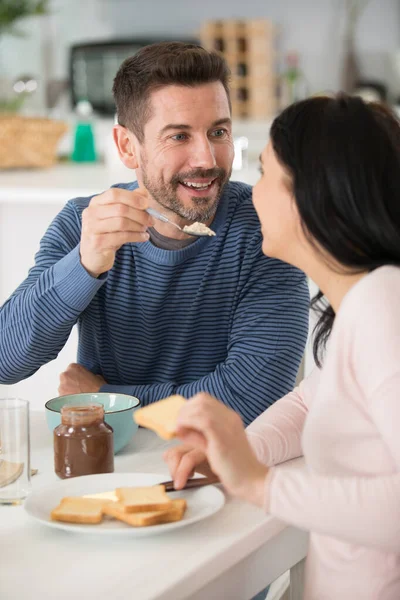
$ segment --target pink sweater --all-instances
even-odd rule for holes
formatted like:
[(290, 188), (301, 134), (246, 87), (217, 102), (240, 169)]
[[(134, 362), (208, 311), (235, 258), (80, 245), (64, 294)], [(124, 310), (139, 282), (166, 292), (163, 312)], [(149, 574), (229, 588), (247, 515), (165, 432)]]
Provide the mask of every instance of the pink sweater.
[[(343, 300), (337, 315), (322, 369), (317, 369), (292, 392), (280, 400), (252, 423), (247, 430), (250, 442), (259, 459), (271, 467), (266, 480), (265, 509), (271, 514), (289, 523), (311, 532), (307, 562), (304, 600), (400, 600), (400, 268), (386, 266), (369, 273), (351, 289)], [(304, 461), (284, 462), (303, 455)]]

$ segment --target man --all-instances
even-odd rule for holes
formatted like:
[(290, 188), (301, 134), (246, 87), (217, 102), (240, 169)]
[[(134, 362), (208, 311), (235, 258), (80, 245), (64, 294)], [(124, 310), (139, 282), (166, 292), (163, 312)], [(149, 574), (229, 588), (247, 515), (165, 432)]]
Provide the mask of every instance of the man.
[[(246, 426), (269, 405), (292, 389), (306, 340), (308, 325), (308, 292), (304, 275), (288, 265), (262, 256), (260, 226), (251, 202), (251, 187), (237, 182), (229, 182), (233, 158), (233, 142), (227, 66), (221, 57), (193, 44), (161, 43), (145, 47), (122, 64), (115, 78), (113, 89), (119, 124), (114, 127), (114, 139), (123, 163), (137, 172), (138, 184), (120, 184), (95, 197), (71, 199), (53, 222), (42, 239), (33, 269), (0, 311), (0, 383), (12, 384), (33, 374), (40, 366), (57, 357), (76, 322), (79, 328), (78, 364), (70, 365), (60, 378), (59, 394), (104, 391), (124, 392), (138, 397), (144, 405), (176, 392), (188, 397), (199, 391), (208, 391), (241, 414)], [(196, 239), (180, 232), (175, 226), (155, 220), (144, 210), (151, 206), (182, 227), (198, 220), (213, 228), (217, 236)]]

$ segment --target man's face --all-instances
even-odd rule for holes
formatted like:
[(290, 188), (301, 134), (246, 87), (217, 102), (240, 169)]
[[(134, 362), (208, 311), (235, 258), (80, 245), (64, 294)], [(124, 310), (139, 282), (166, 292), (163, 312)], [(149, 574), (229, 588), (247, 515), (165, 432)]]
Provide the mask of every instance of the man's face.
[(223, 86), (219, 81), (190, 88), (176, 85), (166, 86), (152, 93), (150, 99), (152, 106), (152, 115), (144, 128), (144, 142), (139, 147), (139, 168), (137, 172), (138, 179), (161, 206), (187, 220), (194, 221), (210, 222), (215, 214), (222, 189), (230, 177), (234, 153), (229, 105), (226, 93)]

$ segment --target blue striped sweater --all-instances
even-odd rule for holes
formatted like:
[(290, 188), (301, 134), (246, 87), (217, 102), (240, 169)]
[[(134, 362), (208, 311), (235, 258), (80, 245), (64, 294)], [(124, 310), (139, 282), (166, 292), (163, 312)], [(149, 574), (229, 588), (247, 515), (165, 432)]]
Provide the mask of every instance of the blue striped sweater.
[[(78, 362), (107, 381), (101, 391), (119, 391), (139, 397), (144, 405), (175, 392), (188, 397), (200, 391), (209, 392), (240, 413), (246, 425), (276, 400), (292, 389), (307, 337), (309, 296), (304, 275), (293, 267), (262, 255), (260, 225), (251, 200), (251, 187), (232, 181), (225, 188), (212, 226), (217, 235), (212, 238), (200, 238), (184, 249), (166, 250), (156, 247), (149, 242), (123, 245), (117, 253), (113, 268), (98, 279), (92, 278), (81, 265), (79, 254), (82, 212), (91, 198), (79, 198), (69, 201), (49, 227), (42, 240), (32, 268), (26, 278), (0, 310), (0, 383), (11, 384), (30, 376), (45, 363), (56, 358), (76, 322), (79, 329)], [(133, 190), (137, 184), (123, 184), (118, 186)]]

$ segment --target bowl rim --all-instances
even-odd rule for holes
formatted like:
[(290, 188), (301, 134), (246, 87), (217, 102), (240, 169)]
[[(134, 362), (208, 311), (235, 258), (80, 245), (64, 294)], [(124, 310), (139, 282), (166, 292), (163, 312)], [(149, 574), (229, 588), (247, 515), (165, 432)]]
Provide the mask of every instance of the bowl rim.
[(128, 398), (136, 400), (137, 404), (128, 408), (110, 411), (104, 411), (104, 415), (111, 414), (115, 414), (124, 412), (129, 411), (135, 408), (137, 408), (141, 405), (141, 401), (137, 397), (130, 395), (117, 392), (85, 392), (81, 393), (73, 394), (68, 394), (51, 398), (45, 404), (45, 409), (58, 414), (61, 414), (60, 410), (56, 410), (47, 405), (55, 400), (57, 400), (68, 397), (79, 396), (83, 394), (99, 395), (103, 395), (116, 394), (120, 396), (124, 396)]

